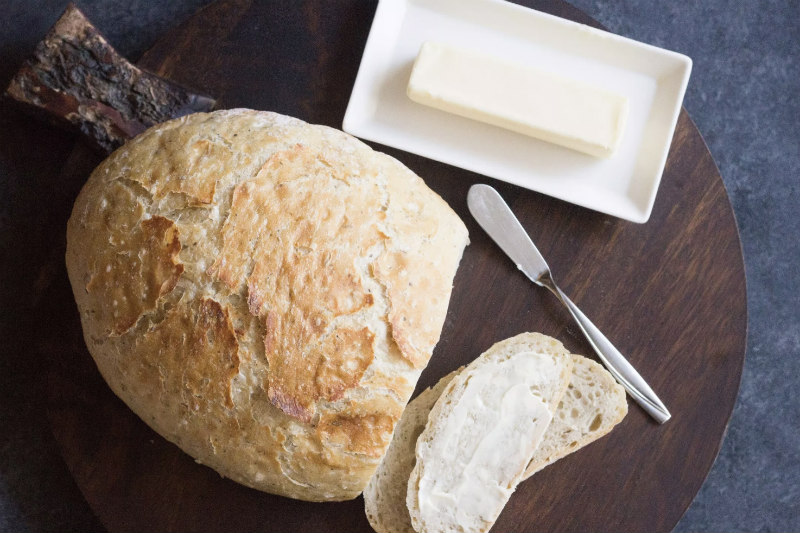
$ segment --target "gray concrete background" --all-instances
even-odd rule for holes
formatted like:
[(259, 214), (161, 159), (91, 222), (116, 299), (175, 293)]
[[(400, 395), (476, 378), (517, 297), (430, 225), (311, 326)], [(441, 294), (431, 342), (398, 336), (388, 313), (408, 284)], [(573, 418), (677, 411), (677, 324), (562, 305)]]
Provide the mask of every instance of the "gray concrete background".
[[(800, 531), (800, 466), (798, 430), (800, 410), (795, 391), (800, 365), (800, 322), (798, 315), (800, 284), (800, 215), (800, 1), (749, 1), (663, 2), (655, 0), (572, 0), (613, 32), (690, 55), (695, 63), (684, 104), (706, 140), (721, 172), (740, 227), (748, 281), (749, 335), (741, 390), (722, 449), (708, 479), (675, 531)], [(0, 108), (0, 333), (0, 531), (102, 531), (64, 466), (51, 436), (44, 411), (39, 363), (17, 331), (32, 320), (23, 287), (35, 284), (34, 273), (24, 265), (38, 264), (47, 252), (36, 247), (37, 197), (61, 167), (72, 147), (71, 137), (29, 120), (4, 106)], [(84, 0), (77, 3), (125, 57), (136, 59), (165, 31), (184, 19), (209, 0), (150, 1), (146, 0)], [(3, 87), (66, 5), (66, 0), (4, 0), (0, 24), (0, 83)]]

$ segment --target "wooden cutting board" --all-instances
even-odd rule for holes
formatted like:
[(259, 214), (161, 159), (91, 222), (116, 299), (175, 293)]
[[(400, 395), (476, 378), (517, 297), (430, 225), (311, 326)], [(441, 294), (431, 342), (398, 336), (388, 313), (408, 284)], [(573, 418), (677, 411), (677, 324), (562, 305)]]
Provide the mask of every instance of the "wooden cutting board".
[[(555, 336), (574, 352), (591, 356), (591, 349), (560, 304), (548, 293), (530, 283), (484, 234), (468, 214), (465, 199), (470, 184), (491, 182), (509, 202), (555, 272), (560, 285), (639, 370), (670, 409), (674, 418), (662, 427), (653, 422), (631, 401), (629, 415), (610, 435), (538, 473), (519, 487), (495, 526), (495, 531), (669, 531), (674, 527), (701, 486), (719, 450), (737, 394), (743, 364), (747, 322), (744, 266), (734, 216), (717, 168), (693, 122), (683, 110), (650, 222), (639, 226), (415, 155), (379, 146), (420, 174), (465, 219), (472, 239), (459, 269), (442, 338), (417, 390), (434, 383), (445, 373), (473, 359), (496, 341), (529, 329)], [(83, 344), (79, 320), (63, 267), (63, 242), (59, 243), (46, 275), (55, 280), (40, 304), (42, 320), (49, 326), (38, 346), (50, 356), (49, 412), (52, 428), (70, 470), (91, 507), (110, 531), (370, 531), (360, 498), (349, 502), (316, 504), (285, 499), (239, 486), (194, 461), (150, 430), (112, 394), (98, 374)], [(324, 0), (256, 2), (225, 0), (211, 5), (165, 36), (138, 65), (220, 98), (219, 107), (247, 107), (276, 111), (339, 128), (376, 6), (363, 0)], [(54, 234), (61, 236), (72, 200), (98, 158), (77, 147), (61, 176), (60, 200), (53, 216)], [(562, 1), (530, 1), (527, 6), (598, 27), (589, 17)]]

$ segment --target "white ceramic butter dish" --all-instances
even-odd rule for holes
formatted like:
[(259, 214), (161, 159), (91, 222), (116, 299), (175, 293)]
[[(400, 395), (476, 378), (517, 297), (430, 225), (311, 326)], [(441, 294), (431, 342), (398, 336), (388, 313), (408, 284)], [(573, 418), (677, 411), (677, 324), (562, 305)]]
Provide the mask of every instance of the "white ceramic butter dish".
[[(689, 57), (500, 0), (380, 0), (343, 122), (343, 129), (360, 138), (387, 145), (511, 183), (582, 206), (638, 223), (645, 223), (650, 216), (693, 63)], [(405, 94), (413, 64), (424, 41), (437, 41), (477, 50), (600, 87), (628, 97), (629, 112), (621, 143), (611, 158), (600, 159), (510, 131), (416, 103)]]

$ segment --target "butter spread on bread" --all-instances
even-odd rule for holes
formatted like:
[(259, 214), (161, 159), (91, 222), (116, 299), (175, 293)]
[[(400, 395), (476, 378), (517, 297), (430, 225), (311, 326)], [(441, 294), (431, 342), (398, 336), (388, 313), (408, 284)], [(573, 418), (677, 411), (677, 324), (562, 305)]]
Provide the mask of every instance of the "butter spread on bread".
[(440, 336), (455, 273), (468, 237), (465, 226), (448, 205), (405, 166), (342, 132), (273, 113), (239, 109), (191, 115), (155, 126), (118, 149), (93, 172), (77, 199), (68, 225), (66, 262), (88, 349), (111, 389), (157, 432), (224, 476), (260, 490), (312, 501), (352, 499), (362, 492), (388, 446), (392, 432)]
[(557, 340), (537, 334), (523, 334), (496, 344), (452, 379), (431, 411), (425, 428), (416, 443), (416, 462), (408, 480), (407, 503), (413, 527), (418, 532), (488, 531), (519, 482), (552, 417), (553, 412), (567, 386), (571, 372), (572, 358)]
[(426, 389), (410, 402), (397, 425), (390, 445), (379, 467), (363, 492), (366, 515), (373, 529), (379, 533), (414, 533), (406, 502), (409, 477), (416, 463), (415, 450), (417, 439), (425, 428), (431, 410), (445, 388), (459, 371), (454, 371), (442, 378), (434, 387)]

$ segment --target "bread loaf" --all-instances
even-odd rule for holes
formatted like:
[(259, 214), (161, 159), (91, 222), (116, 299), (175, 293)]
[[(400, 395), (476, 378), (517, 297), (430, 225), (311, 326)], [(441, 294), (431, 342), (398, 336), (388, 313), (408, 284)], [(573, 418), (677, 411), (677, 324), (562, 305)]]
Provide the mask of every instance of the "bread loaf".
[(416, 442), (415, 464), (409, 476), (406, 501), (413, 529), (421, 533), (462, 531), (469, 532), (484, 532), (490, 529), (516, 487), (552, 418), (554, 410), (566, 388), (571, 374), (572, 358), (559, 341), (540, 334), (525, 333), (496, 344), (456, 375), (446, 386), (430, 412), (425, 428)]
[(94, 171), (76, 201), (67, 229), (66, 262), (88, 349), (112, 390), (153, 429), (226, 477), (264, 491), (312, 501), (351, 499), (361, 493), (385, 452), (395, 426), (442, 331), (454, 275), (467, 239), (466, 227), (448, 205), (405, 166), (340, 131), (272, 113), (239, 109), (192, 115), (155, 126), (117, 150)]

